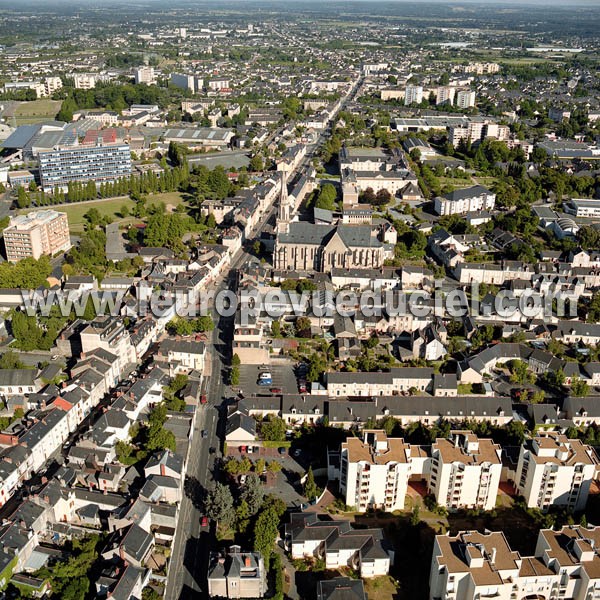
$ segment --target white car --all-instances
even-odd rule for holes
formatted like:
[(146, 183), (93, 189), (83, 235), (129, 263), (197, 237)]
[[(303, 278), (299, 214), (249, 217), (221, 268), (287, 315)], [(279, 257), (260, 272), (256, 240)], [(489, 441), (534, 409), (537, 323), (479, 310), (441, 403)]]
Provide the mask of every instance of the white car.
[(259, 379), (262, 380), (272, 379), (272, 376), (270, 372), (263, 372), (259, 374)]

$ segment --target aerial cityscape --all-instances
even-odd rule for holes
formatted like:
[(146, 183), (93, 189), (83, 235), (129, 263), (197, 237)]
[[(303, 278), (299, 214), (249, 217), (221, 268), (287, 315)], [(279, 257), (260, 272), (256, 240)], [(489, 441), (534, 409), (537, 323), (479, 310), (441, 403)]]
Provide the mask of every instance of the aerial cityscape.
[(600, 3), (596, 0), (305, 1), (79, 0), (0, 2), (0, 599), (131, 600), (261, 599), (291, 600), (600, 600)]

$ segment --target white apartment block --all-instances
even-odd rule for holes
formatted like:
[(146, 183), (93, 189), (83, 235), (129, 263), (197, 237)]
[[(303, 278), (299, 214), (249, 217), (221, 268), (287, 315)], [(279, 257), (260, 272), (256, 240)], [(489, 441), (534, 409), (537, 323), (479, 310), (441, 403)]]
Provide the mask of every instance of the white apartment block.
[[(351, 437), (341, 445), (340, 482), (340, 490), (347, 506), (354, 506), (357, 511), (364, 512), (371, 508), (380, 508), (389, 512), (403, 509), (410, 475), (412, 447), (401, 438), (388, 438), (383, 430), (364, 430), (362, 439)], [(421, 450), (415, 446), (414, 451)]]
[(510, 131), (509, 127), (505, 125), (501, 125), (483, 118), (472, 118), (468, 123), (449, 127), (449, 141), (455, 146), (459, 145), (460, 140), (466, 140), (472, 143), (481, 141), (487, 138), (492, 138), (501, 141), (508, 141), (510, 138)]
[(436, 104), (439, 105), (444, 104), (448, 104), (452, 105), (454, 102), (456, 91), (455, 87), (449, 86), (445, 86), (437, 88), (436, 93)]
[(391, 368), (387, 373), (360, 373), (333, 372), (327, 374), (327, 392), (330, 397), (337, 396), (341, 397), (368, 396), (372, 397), (393, 395), (413, 388), (419, 392), (430, 391), (433, 375), (433, 369), (429, 368), (409, 367)]
[(471, 63), (463, 68), (464, 72), (469, 73), (474, 73), (478, 75), (485, 74), (493, 74), (498, 73), (500, 69), (500, 65), (496, 63)]
[(77, 73), (72, 76), (74, 83), (75, 89), (82, 89), (86, 90), (93, 89), (96, 85), (98, 78), (94, 74), (84, 73)]
[(474, 91), (462, 90), (457, 92), (456, 99), (456, 106), (463, 109), (467, 109), (475, 106), (476, 95)]
[(519, 494), (525, 498), (528, 507), (536, 507), (545, 511), (551, 506), (563, 506), (574, 511), (583, 510), (586, 505), (591, 483), (595, 476), (599, 463), (593, 448), (584, 444), (579, 440), (568, 439), (565, 435), (552, 432), (544, 432), (523, 445), (520, 451), (515, 478), (515, 485)]
[(208, 81), (208, 87), (210, 90), (217, 91), (230, 88), (230, 83), (229, 79), (225, 78), (213, 78)]
[(451, 433), (450, 439), (437, 439), (432, 446), (432, 453), (429, 483), (429, 490), (435, 497), (438, 504), (451, 509), (462, 508), (477, 508), (490, 511), (495, 506), (502, 467), (500, 446), (489, 439), (480, 439), (470, 431), (456, 431)]
[(22, 259), (29, 258), (39, 259), (43, 255), (53, 255), (59, 252), (65, 252), (71, 247), (67, 214), (51, 210), (42, 210), (24, 215), (20, 215), (11, 218), (9, 225), (4, 231), (4, 237), (7, 260), (11, 262), (17, 262)]
[(407, 85), (405, 91), (405, 95), (404, 102), (406, 106), (410, 105), (414, 103), (419, 105), (423, 100), (423, 87), (419, 86)]
[(493, 210), (495, 205), (496, 195), (486, 188), (479, 185), (468, 188), (455, 190), (442, 197), (437, 196), (434, 200), (434, 209), (437, 214), (441, 216)]
[(456, 536), (438, 535), (435, 540), (430, 573), (430, 600), (478, 600), (482, 598), (494, 598), (498, 600), (592, 600), (600, 597), (600, 557), (597, 552), (600, 542), (600, 527), (565, 526), (559, 531), (543, 530), (539, 532), (534, 556), (524, 557), (512, 550), (502, 532), (481, 533), (473, 531), (459, 532)]
[(147, 84), (153, 84), (155, 81), (155, 77), (154, 68), (151, 66), (144, 66), (135, 70), (135, 80), (136, 84), (144, 83)]

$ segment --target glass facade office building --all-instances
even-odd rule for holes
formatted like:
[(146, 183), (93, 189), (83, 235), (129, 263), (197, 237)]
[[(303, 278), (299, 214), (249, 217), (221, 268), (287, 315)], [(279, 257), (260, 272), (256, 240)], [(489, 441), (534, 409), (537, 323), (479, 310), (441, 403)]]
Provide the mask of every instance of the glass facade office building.
[(125, 144), (107, 144), (109, 145), (83, 146), (40, 152), (38, 156), (39, 162), (41, 183), (44, 190), (50, 191), (56, 187), (66, 188), (69, 182), (79, 181), (84, 182), (92, 180), (98, 183), (115, 180), (131, 174), (131, 154), (129, 145)]

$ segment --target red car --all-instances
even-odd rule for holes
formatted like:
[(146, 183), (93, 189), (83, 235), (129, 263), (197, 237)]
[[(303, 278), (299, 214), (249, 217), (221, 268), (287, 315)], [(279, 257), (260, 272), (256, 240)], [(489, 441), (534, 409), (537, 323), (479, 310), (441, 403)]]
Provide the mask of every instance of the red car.
[(270, 392), (274, 394), (278, 394), (282, 393), (282, 388), (278, 387), (272, 387), (274, 388), (270, 388)]
[(202, 394), (201, 397), (201, 404), (206, 404), (207, 402), (207, 398), (206, 394)]
[(207, 527), (209, 523), (208, 518), (207, 516), (202, 516), (200, 520), (200, 523), (201, 527)]

